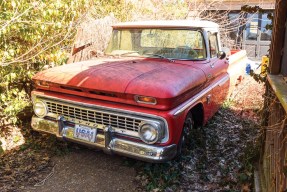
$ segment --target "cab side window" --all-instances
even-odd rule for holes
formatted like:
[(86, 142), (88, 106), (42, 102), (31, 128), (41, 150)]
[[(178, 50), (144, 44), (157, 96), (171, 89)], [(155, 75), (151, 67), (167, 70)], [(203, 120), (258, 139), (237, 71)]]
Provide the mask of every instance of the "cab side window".
[(211, 58), (217, 57), (217, 54), (219, 51), (217, 36), (216, 32), (215, 34), (210, 34), (209, 37), (209, 42), (210, 54)]

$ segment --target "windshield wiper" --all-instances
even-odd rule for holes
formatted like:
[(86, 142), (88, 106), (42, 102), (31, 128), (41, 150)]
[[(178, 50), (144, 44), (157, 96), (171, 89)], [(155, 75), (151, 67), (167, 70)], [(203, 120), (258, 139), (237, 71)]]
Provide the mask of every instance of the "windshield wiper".
[[(115, 51), (115, 53), (105, 53), (105, 55), (116, 57), (118, 57), (130, 54), (135, 53), (139, 53), (139, 51), (128, 51), (124, 52), (120, 51)], [(119, 53), (116, 53), (117, 52)]]
[(166, 59), (171, 62), (174, 62), (174, 60), (166, 57), (162, 55), (158, 54), (144, 54), (147, 55), (158, 57), (164, 59)]
[(122, 56), (134, 53), (139, 53), (139, 51), (131, 51), (127, 52), (124, 53), (118, 54), (115, 55)]

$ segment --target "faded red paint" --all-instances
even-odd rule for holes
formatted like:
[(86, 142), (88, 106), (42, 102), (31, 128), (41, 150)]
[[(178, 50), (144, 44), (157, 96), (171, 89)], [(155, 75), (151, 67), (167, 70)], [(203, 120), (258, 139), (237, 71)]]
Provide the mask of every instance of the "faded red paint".
[[(169, 141), (160, 145), (169, 145), (173, 143), (177, 143), (180, 138), (181, 131), (188, 109), (179, 116), (174, 116), (175, 111), (179, 108), (180, 104), (211, 84), (217, 81), (227, 72), (228, 64), (223, 60), (216, 59), (208, 61), (180, 61), (170, 62), (166, 60), (158, 59), (135, 58), (113, 59), (107, 59), (93, 60), (84, 62), (66, 65), (43, 71), (34, 76), (32, 80), (44, 80), (50, 82), (49, 92), (38, 86), (38, 93), (62, 99), (103, 106), (156, 115), (165, 118), (169, 126)], [(213, 90), (212, 94), (216, 95), (217, 99), (213, 99), (211, 104), (207, 104), (205, 97), (201, 98), (198, 102), (203, 104), (204, 108), (204, 123), (216, 112), (226, 96), (226, 89), (228, 89), (228, 81), (224, 90)], [(138, 95), (151, 96), (157, 98), (158, 104), (154, 105), (140, 104), (135, 102), (134, 95)], [(116, 97), (91, 94), (90, 92), (95, 90), (109, 93), (113, 93)], [(63, 86), (77, 89), (75, 91), (61, 88)], [(209, 66), (214, 63), (213, 69)]]
[[(51, 83), (49, 90), (59, 92), (77, 95), (92, 98), (100, 99), (135, 105), (141, 105), (146, 107), (166, 110), (174, 107), (188, 98), (192, 94), (197, 93), (208, 82), (205, 72), (210, 66), (206, 63), (199, 63), (191, 61), (181, 61), (169, 62), (168, 60), (140, 58), (128, 58), (123, 59), (108, 59), (94, 60), (57, 67), (41, 72), (34, 76), (32, 80), (43, 80)], [(149, 96), (157, 98), (158, 105), (149, 105), (136, 103), (134, 99), (134, 95), (140, 95)], [(111, 95), (115, 97), (92, 94), (93, 90)], [(215, 71), (218, 73), (217, 66)], [(76, 90), (71, 90), (72, 87)]]

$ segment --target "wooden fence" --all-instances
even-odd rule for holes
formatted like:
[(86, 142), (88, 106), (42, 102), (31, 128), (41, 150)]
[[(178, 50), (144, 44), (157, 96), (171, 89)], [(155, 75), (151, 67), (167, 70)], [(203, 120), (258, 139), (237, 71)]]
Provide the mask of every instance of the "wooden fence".
[[(261, 181), (261, 185), (262, 191), (271, 192), (281, 192), (286, 191), (287, 157), (287, 125), (286, 127), (287, 122), (286, 113), (281, 100), (285, 98), (284, 93), (277, 89), (277, 88), (281, 86), (280, 83), (286, 83), (281, 81), (282, 77), (278, 76), (269, 76), (267, 86), (266, 97), (265, 102), (265, 109), (267, 116), (266, 121), (267, 125), (264, 133), (265, 137), (263, 149), (261, 154), (260, 173)], [(276, 88), (276, 93), (274, 90)]]

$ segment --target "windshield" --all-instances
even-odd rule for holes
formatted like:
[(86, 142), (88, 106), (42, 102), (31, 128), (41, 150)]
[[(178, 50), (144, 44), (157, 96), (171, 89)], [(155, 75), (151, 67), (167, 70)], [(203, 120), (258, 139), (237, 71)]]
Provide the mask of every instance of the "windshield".
[(204, 39), (201, 32), (188, 29), (114, 29), (112, 35), (110, 42), (105, 52), (106, 54), (110, 55), (127, 56), (152, 57), (156, 57), (172, 59), (192, 60), (205, 59), (206, 57), (206, 51), (205, 46)]

